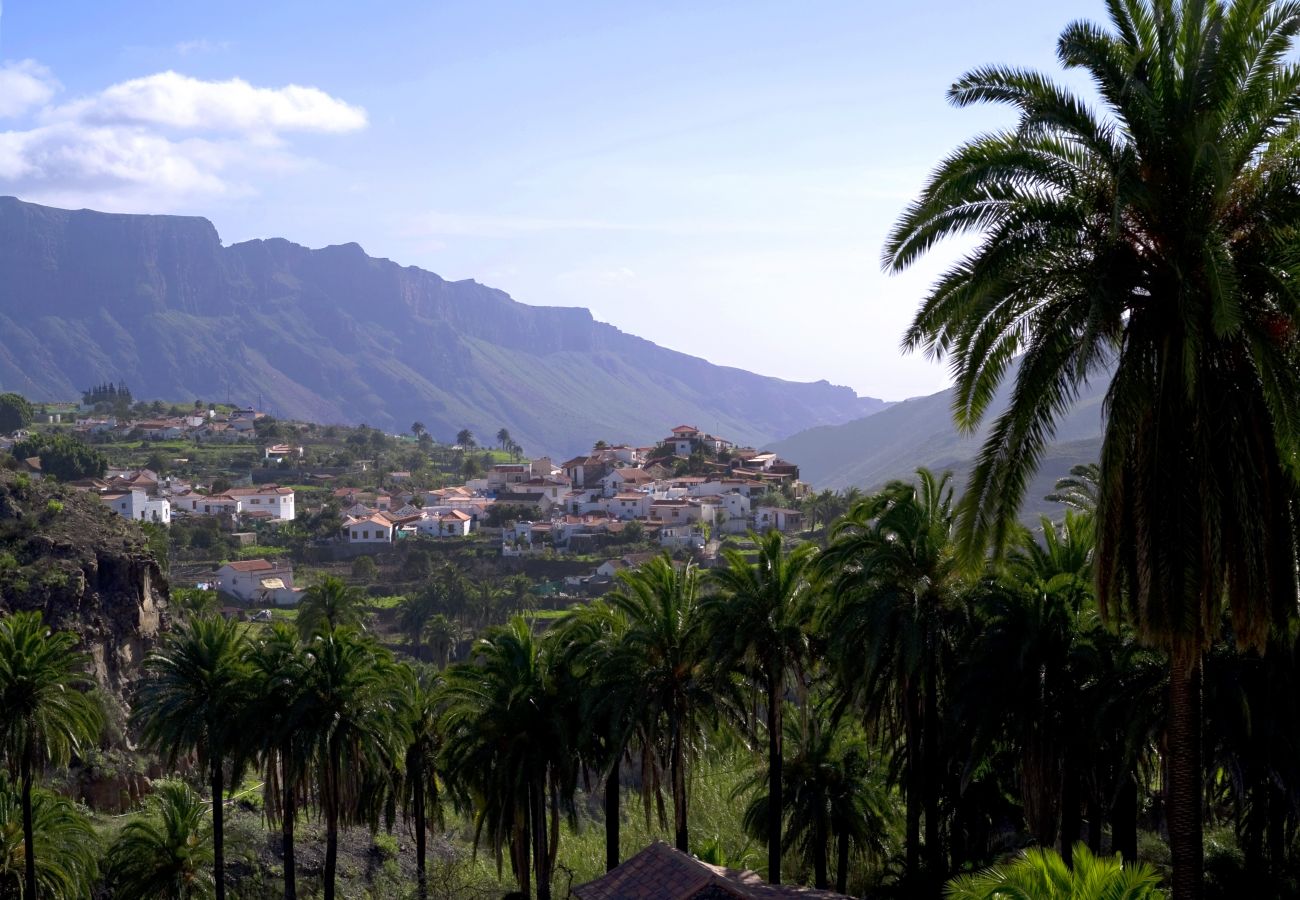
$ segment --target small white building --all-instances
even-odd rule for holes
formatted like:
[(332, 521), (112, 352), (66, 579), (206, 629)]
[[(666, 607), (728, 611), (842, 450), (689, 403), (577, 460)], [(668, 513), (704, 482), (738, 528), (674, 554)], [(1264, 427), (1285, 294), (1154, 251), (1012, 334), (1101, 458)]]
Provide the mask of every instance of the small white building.
[(102, 502), (115, 512), (125, 518), (137, 521), (145, 521), (163, 524), (170, 524), (172, 508), (167, 500), (151, 496), (144, 489), (134, 489), (124, 492), (106, 492), (99, 495)]
[(268, 512), (271, 518), (291, 522), (295, 517), (295, 493), (292, 488), (279, 486), (274, 483), (245, 488), (233, 488), (227, 491), (226, 495), (239, 501), (241, 513)]
[(605, 500), (605, 509), (610, 517), (625, 520), (647, 517), (650, 513), (652, 499), (649, 494), (644, 493), (624, 492)]
[(804, 513), (798, 510), (774, 507), (759, 507), (754, 514), (755, 531), (764, 532), (775, 529), (783, 533), (790, 533), (803, 529)]
[(265, 605), (288, 606), (297, 605), (303, 592), (294, 588), (292, 568), (288, 562), (273, 562), (263, 559), (229, 562), (220, 567), (211, 578), (216, 590), (234, 597), (249, 605)]
[(349, 544), (388, 544), (393, 542), (395, 529), (393, 523), (381, 513), (376, 513), (360, 518), (349, 518), (343, 523), (342, 530), (345, 538)]

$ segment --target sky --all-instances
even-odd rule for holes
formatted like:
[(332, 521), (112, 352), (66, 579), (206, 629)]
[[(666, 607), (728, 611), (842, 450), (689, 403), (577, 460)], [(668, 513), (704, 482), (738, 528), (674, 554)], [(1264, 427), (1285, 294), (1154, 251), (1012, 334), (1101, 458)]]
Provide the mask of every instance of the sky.
[(61, 207), (205, 216), (227, 242), (279, 236), (313, 247), (356, 241), (370, 254), (507, 290), (519, 302), (583, 307), (620, 329), (711, 361), (799, 381), (827, 380), (891, 401), (939, 390), (949, 382), (944, 364), (898, 350), (900, 337), (928, 285), (961, 250), (944, 247), (901, 276), (883, 274), (879, 257), (888, 230), (934, 166), (963, 140), (1012, 121), (1006, 109), (953, 109), (944, 92), (967, 69), (989, 63), (1023, 64), (1057, 74), (1054, 39), (1070, 20), (1103, 17), (1101, 0), (883, 3), (873, 0), (778, 2), (406, 2), (146, 2), (142, 0), (0, 0), (0, 193)]

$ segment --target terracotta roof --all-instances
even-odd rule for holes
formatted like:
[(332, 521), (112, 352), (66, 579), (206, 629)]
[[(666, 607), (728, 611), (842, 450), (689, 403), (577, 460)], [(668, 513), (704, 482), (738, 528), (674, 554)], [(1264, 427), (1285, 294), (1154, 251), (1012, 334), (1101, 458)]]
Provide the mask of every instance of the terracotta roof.
[(698, 433), (699, 429), (695, 426), (681, 425), (671, 429), (673, 434), (686, 433)]
[(848, 900), (845, 895), (791, 885), (767, 885), (757, 873), (711, 865), (675, 849), (659, 840), (601, 877), (572, 889), (572, 895), (580, 900), (718, 900), (725, 898), (756, 900), (763, 898), (805, 898), (809, 900)]
[(277, 569), (276, 565), (264, 559), (253, 559), (255, 560), (239, 561), (227, 563), (226, 566), (238, 572), (252, 572)]
[(266, 484), (258, 487), (240, 488), (233, 488), (225, 492), (231, 497), (271, 494), (286, 495), (295, 493), (292, 488), (285, 487), (281, 487), (275, 484)]

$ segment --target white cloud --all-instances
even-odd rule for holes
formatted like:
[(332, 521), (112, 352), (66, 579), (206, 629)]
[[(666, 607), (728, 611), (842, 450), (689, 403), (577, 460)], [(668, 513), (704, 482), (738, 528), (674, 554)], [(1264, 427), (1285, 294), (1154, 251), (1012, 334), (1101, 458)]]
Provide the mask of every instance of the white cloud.
[(0, 117), (17, 117), (48, 102), (60, 86), (49, 69), (30, 59), (7, 63), (0, 67)]
[(24, 87), (23, 110), (45, 104), (32, 128), (0, 132), (0, 189), (40, 202), (93, 206), (108, 210), (148, 208), (163, 211), (182, 208), (194, 198), (253, 193), (256, 177), (305, 167), (310, 161), (296, 155), (282, 134), (296, 131), (337, 133), (365, 127), (366, 112), (315, 88), (292, 85), (281, 88), (256, 87), (243, 80), (203, 81), (170, 71), (115, 84), (98, 93), (53, 106), (47, 105), (58, 85), (47, 69), (28, 61), (0, 70), (0, 116), (6, 109), (5, 77)]
[(178, 42), (174, 46), (175, 51), (182, 56), (186, 56), (218, 52), (228, 50), (231, 45), (229, 41), (213, 41), (206, 39), (195, 39)]
[(222, 81), (206, 81), (169, 71), (114, 84), (96, 95), (68, 103), (49, 111), (49, 118), (106, 124), (119, 123), (148, 125), (194, 131), (270, 132), (303, 131), (338, 133), (363, 129), (368, 122), (365, 110), (334, 97), (317, 88), (291, 85), (281, 88), (256, 87), (239, 78)]

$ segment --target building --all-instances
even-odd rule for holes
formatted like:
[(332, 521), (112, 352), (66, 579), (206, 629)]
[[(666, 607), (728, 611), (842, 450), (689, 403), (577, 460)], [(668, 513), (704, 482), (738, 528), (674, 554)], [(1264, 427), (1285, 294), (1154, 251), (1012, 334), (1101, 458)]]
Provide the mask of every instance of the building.
[(357, 518), (350, 517), (343, 522), (342, 531), (347, 542), (351, 544), (391, 544), (395, 536), (395, 525), (381, 511)]
[(125, 491), (106, 491), (99, 494), (101, 501), (116, 513), (127, 519), (165, 524), (170, 524), (172, 508), (168, 500), (152, 496), (140, 487)]
[(221, 567), (210, 578), (217, 591), (235, 598), (249, 605), (262, 605), (291, 606), (297, 604), (303, 592), (294, 588), (292, 566), (286, 561), (270, 561), (263, 559), (229, 562)]
[(270, 518), (285, 521), (292, 521), (295, 517), (295, 493), (292, 488), (279, 486), (274, 483), (244, 488), (233, 488), (226, 491), (226, 496), (239, 501), (239, 512), (253, 514), (260, 512), (270, 513)]

